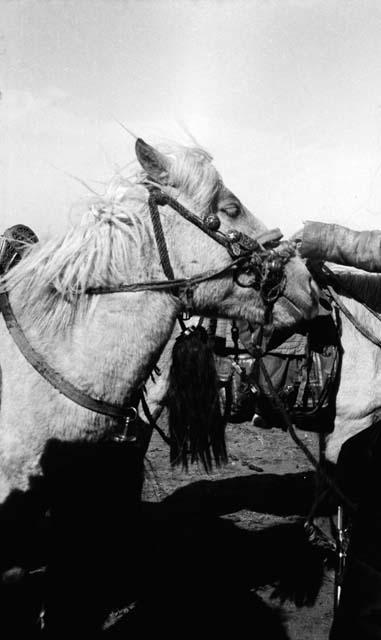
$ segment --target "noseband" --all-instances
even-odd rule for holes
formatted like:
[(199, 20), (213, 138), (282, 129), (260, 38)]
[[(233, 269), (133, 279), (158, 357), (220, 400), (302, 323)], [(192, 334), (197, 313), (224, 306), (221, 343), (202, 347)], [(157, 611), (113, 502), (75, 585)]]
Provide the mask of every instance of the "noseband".
[[(156, 242), (162, 267), (167, 280), (142, 282), (110, 287), (96, 287), (85, 290), (89, 294), (100, 294), (118, 292), (134, 292), (146, 290), (166, 290), (181, 298), (187, 311), (191, 310), (194, 290), (197, 285), (224, 275), (229, 272), (233, 272), (233, 280), (241, 287), (254, 289), (260, 292), (262, 298), (266, 305), (272, 306), (282, 294), (286, 284), (285, 265), (295, 254), (295, 247), (287, 241), (280, 242), (281, 232), (277, 229), (264, 232), (252, 238), (236, 230), (231, 230), (226, 233), (219, 232), (220, 220), (214, 212), (202, 219), (181, 205), (178, 201), (156, 188), (151, 187), (148, 199), (148, 204)], [(229, 265), (220, 269), (208, 271), (190, 278), (176, 279), (172, 267), (160, 216), (159, 207), (169, 206), (185, 219), (226, 249), (233, 260)], [(249, 283), (241, 281), (243, 275), (248, 277)]]
[[(278, 245), (282, 234), (278, 229), (263, 233), (256, 237), (252, 238), (237, 230), (230, 230), (225, 234), (219, 231), (220, 221), (216, 213), (212, 213), (202, 219), (192, 213), (175, 200), (158, 189), (153, 189), (150, 194), (148, 202), (159, 253), (164, 272), (170, 281), (174, 276), (170, 263), (158, 207), (168, 205), (180, 214), (183, 218), (199, 228), (203, 232), (225, 248), (234, 261), (230, 266), (233, 271), (233, 279), (240, 287), (251, 288), (260, 291), (263, 301), (268, 305), (273, 305), (283, 291), (286, 283), (285, 266), (289, 259), (295, 255), (295, 249), (291, 243), (283, 242), (277, 251), (265, 247)], [(243, 273), (249, 277), (249, 284), (243, 283), (240, 277)]]

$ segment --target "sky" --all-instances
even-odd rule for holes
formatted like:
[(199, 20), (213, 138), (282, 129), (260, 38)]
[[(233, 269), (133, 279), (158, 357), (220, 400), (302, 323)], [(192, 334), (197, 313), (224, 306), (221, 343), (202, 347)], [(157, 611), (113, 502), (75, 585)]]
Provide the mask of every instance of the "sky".
[(77, 177), (97, 190), (134, 157), (134, 139), (125, 132), (119, 122), (151, 144), (164, 139), (188, 143), (187, 130), (211, 153), (224, 181), (268, 227), (280, 227), (286, 237), (300, 228), (305, 220), (336, 222), (357, 229), (381, 228), (381, 2), (375, 0), (63, 0), (0, 0), (0, 229), (22, 221), (41, 235), (63, 230), (72, 221), (77, 204), (89, 195)]

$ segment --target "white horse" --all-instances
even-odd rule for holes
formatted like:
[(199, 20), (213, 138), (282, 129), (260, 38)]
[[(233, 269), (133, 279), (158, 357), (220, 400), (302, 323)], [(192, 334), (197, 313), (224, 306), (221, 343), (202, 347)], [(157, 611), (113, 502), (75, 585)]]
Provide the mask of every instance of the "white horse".
[[(336, 463), (343, 444), (353, 436), (375, 423), (381, 416), (381, 349), (379, 345), (367, 338), (343, 312), (339, 310), (342, 357), (340, 380), (337, 388), (334, 430), (326, 437), (326, 458), (331, 462)], [(370, 274), (356, 270), (344, 270), (330, 265), (346, 293), (341, 292), (337, 294), (339, 299), (346, 307), (360, 327), (364, 327), (377, 340), (381, 340), (381, 319), (372, 313), (371, 309), (377, 313), (381, 311), (381, 277), (377, 274)]]
[[(8, 292), (10, 304), (26, 340), (46, 365), (83, 394), (118, 407), (129, 407), (133, 394), (147, 378), (171, 337), (177, 317), (183, 306), (183, 299), (166, 290), (122, 291), (120, 287), (129, 283), (165, 280), (150, 219), (147, 184), (159, 186), (161, 190), (195, 213), (201, 222), (211, 212), (219, 216), (221, 223), (219, 234), (233, 228), (252, 237), (266, 229), (224, 185), (208, 154), (203, 150), (175, 145), (160, 152), (139, 139), (136, 144), (136, 153), (140, 166), (133, 178), (113, 180), (103, 196), (91, 200), (80, 224), (58, 239), (39, 243), (31, 247), (26, 257), (3, 278), (2, 288)], [(63, 441), (98, 441), (120, 428), (120, 419), (93, 411), (78, 404), (50, 384), (26, 359), (0, 318), (1, 401), (0, 418), (0, 502), (14, 489), (27, 490), (30, 477), (41, 473), (40, 458), (48, 441), (53, 438)], [(244, 318), (253, 323), (264, 323), (266, 306), (258, 289), (240, 286), (253, 281), (250, 274), (241, 273), (238, 282), (232, 276), (232, 258), (222, 245), (166, 205), (161, 211), (160, 218), (175, 278), (191, 278), (200, 274), (216, 274), (193, 287), (192, 311), (197, 314)], [(312, 317), (316, 311), (318, 289), (299, 257), (291, 257), (284, 266), (285, 285), (273, 308), (272, 320), (277, 327), (291, 326), (300, 319)], [(114, 293), (98, 294), (98, 287), (117, 289)]]

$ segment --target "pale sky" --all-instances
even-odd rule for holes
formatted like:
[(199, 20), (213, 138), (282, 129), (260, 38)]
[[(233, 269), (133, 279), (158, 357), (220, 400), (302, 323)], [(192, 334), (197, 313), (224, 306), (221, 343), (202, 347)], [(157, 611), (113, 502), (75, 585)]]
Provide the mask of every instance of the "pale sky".
[(358, 229), (381, 228), (381, 2), (374, 0), (93, 0), (0, 0), (0, 164), (0, 230), (19, 221), (31, 225), (39, 234), (64, 228), (74, 205), (87, 194), (84, 188), (66, 174), (73, 174), (99, 190), (99, 181), (110, 179), (116, 169), (133, 158), (134, 142), (117, 123), (117, 119), (149, 143), (165, 138), (186, 142), (182, 122), (212, 154), (225, 182), (268, 227), (279, 226), (287, 236), (298, 229), (306, 219), (338, 222)]

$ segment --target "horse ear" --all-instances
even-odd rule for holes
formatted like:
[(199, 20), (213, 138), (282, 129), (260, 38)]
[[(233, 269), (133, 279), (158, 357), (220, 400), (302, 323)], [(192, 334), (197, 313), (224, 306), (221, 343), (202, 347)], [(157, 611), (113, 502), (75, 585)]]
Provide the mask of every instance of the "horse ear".
[(135, 145), (135, 150), (137, 158), (142, 167), (147, 173), (150, 176), (157, 182), (164, 185), (168, 184), (169, 164), (169, 160), (162, 154), (146, 143), (141, 138), (137, 138)]

